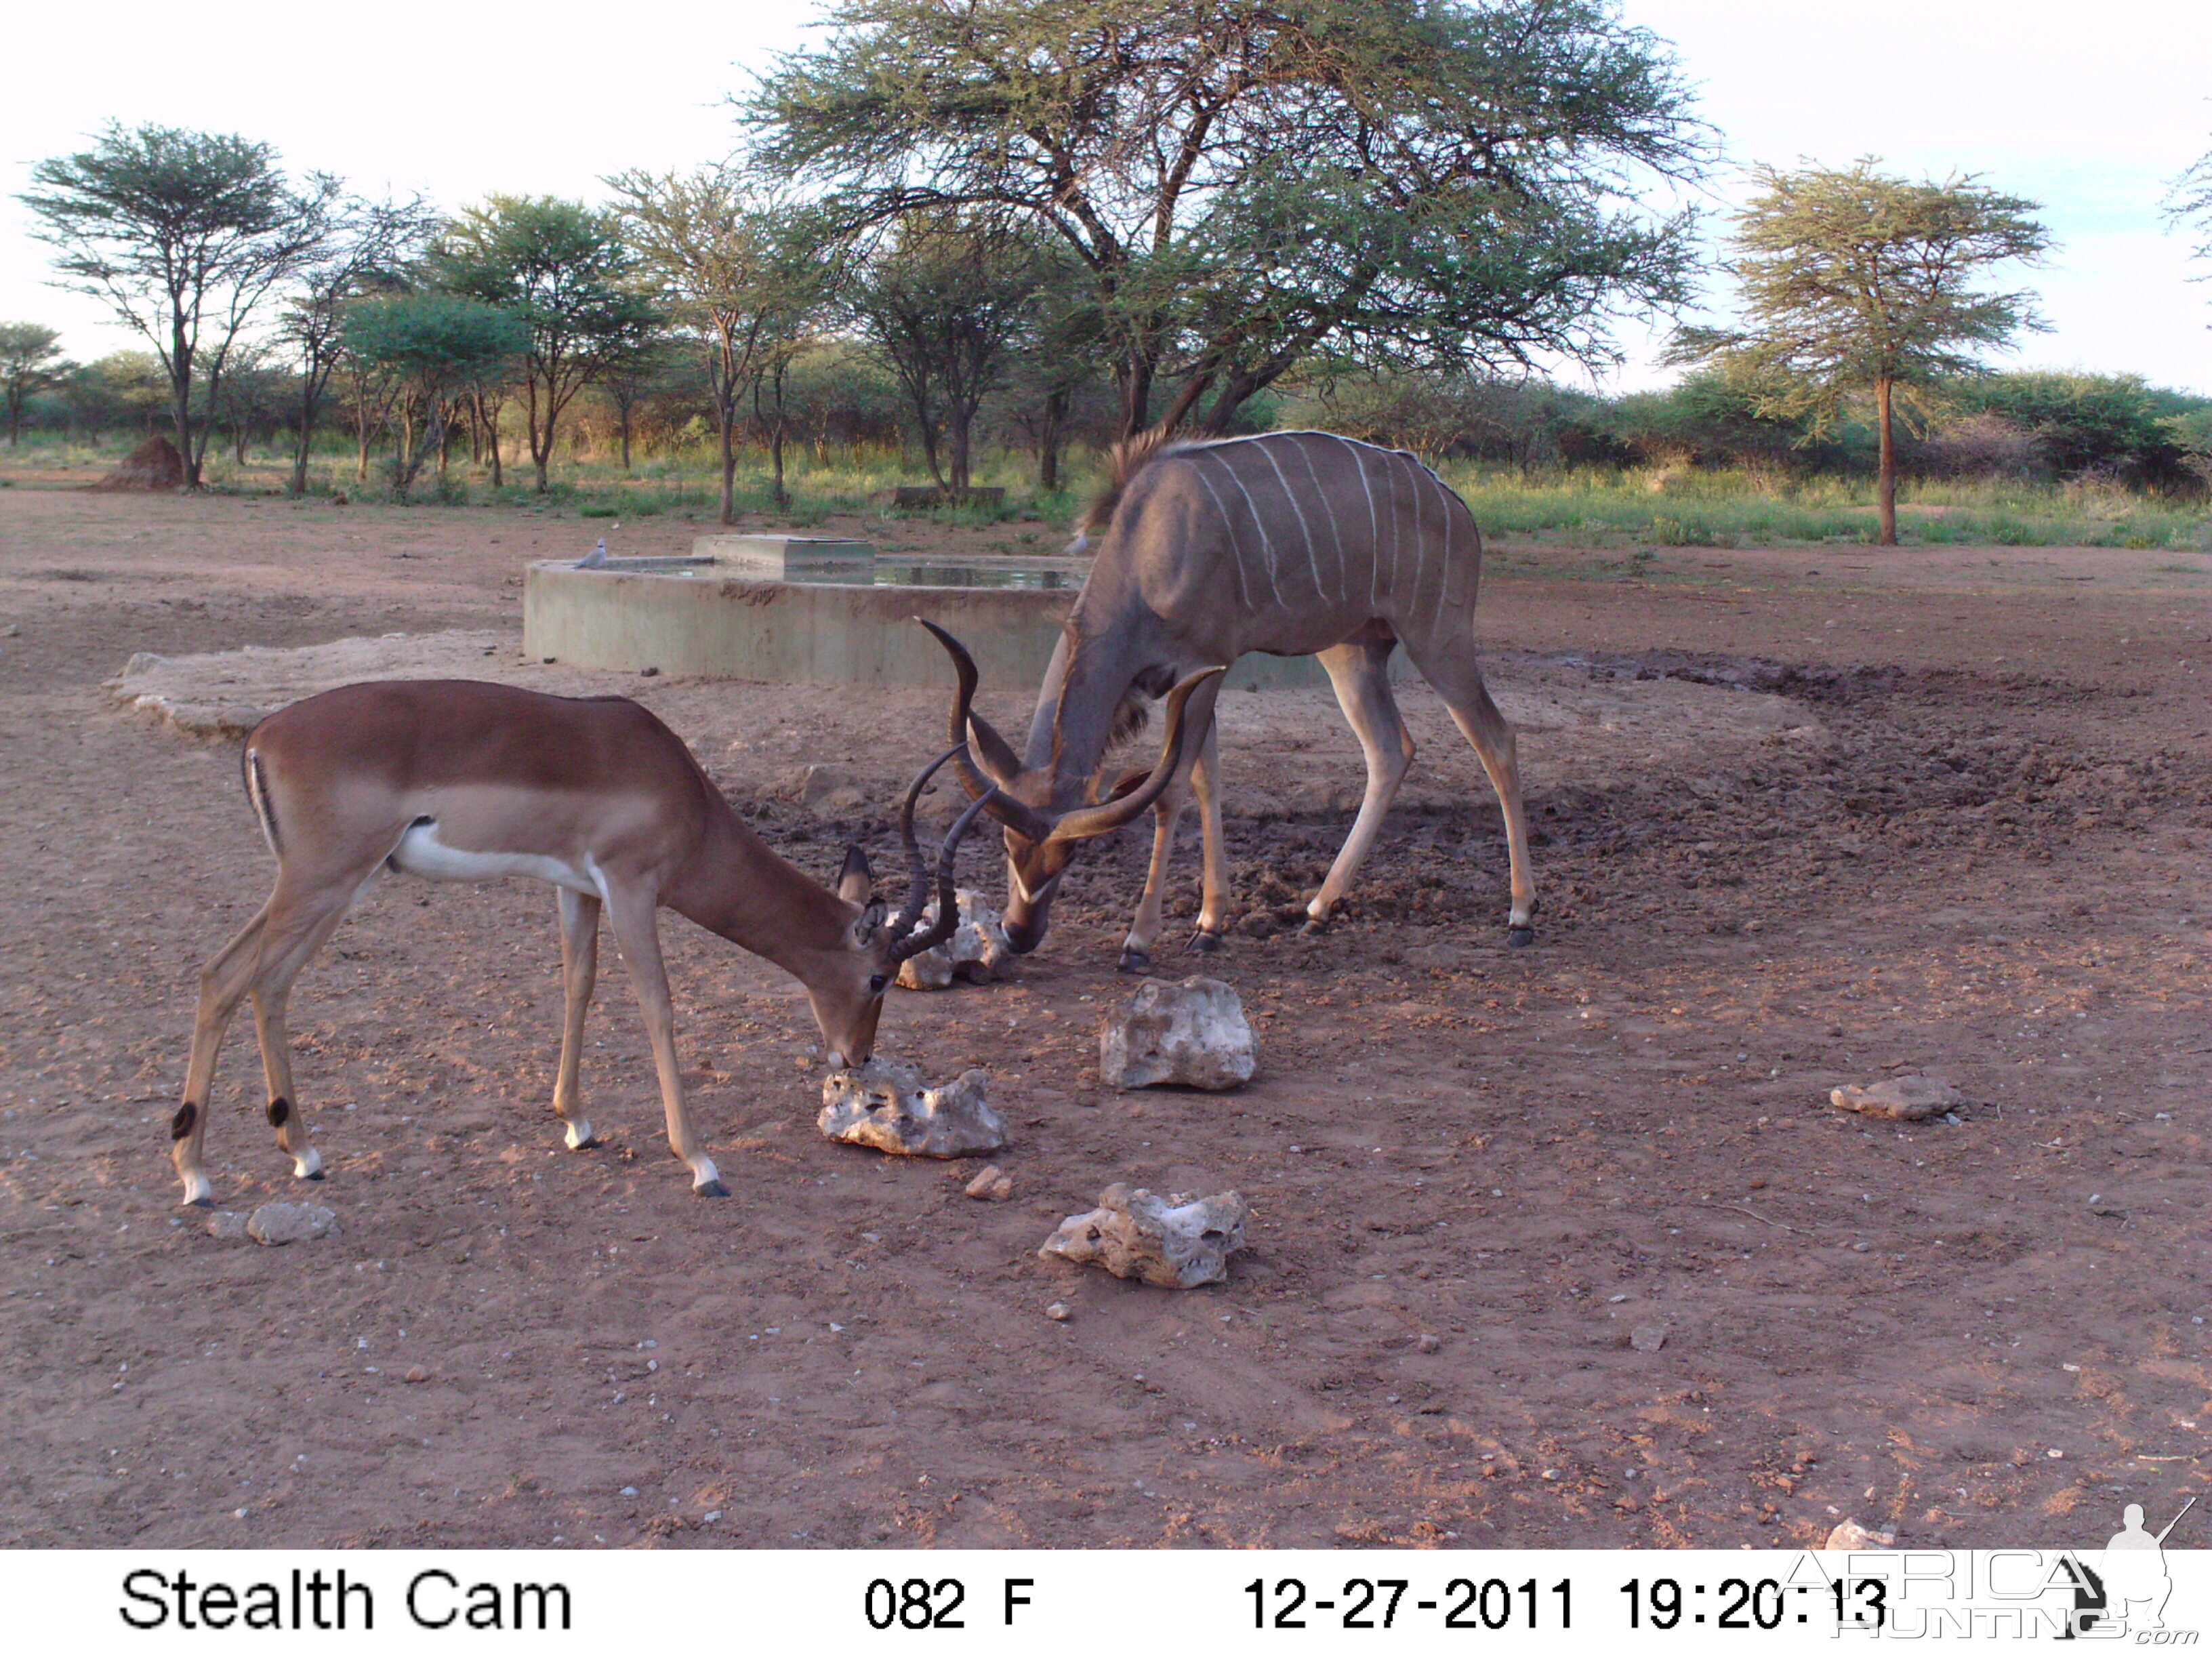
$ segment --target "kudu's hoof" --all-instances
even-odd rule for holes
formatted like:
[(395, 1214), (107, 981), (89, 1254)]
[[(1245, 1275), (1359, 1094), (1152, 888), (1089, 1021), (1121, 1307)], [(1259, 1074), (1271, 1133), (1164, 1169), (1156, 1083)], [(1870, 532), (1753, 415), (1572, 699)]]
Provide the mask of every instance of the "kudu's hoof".
[(1314, 937), (1324, 935), (1331, 932), (1332, 923), (1328, 917), (1309, 917), (1299, 930), (1303, 936)]
[(1150, 972), (1152, 963), (1148, 952), (1126, 948), (1121, 953), (1116, 969), (1121, 973), (1140, 975)]
[(1200, 929), (1194, 933), (1187, 947), (1192, 952), (1201, 954), (1213, 954), (1222, 948), (1223, 940), (1220, 933)]
[(708, 1198), (722, 1198), (729, 1196), (729, 1190), (722, 1181), (717, 1179), (696, 1186), (693, 1189), (695, 1195)]
[(1508, 938), (1509, 945), (1514, 947), (1524, 947), (1531, 945), (1534, 941), (1533, 928), (1527, 927), (1509, 927)]

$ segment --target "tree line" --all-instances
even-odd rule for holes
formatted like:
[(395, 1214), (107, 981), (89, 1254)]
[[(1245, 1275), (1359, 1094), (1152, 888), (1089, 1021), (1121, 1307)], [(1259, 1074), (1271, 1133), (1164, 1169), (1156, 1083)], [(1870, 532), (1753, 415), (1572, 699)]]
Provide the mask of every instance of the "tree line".
[[(1613, 365), (1622, 322), (1684, 313), (1700, 282), (1692, 213), (1651, 207), (1656, 186), (1699, 180), (1718, 158), (1670, 47), (1599, 0), (1109, 1), (1074, 10), (1042, 0), (842, 0), (818, 47), (786, 56), (732, 100), (743, 143), (732, 161), (684, 173), (611, 176), (605, 205), (507, 195), (444, 216), (421, 202), (365, 202), (327, 175), (287, 176), (270, 147), (231, 136), (112, 124), (83, 151), (38, 162), (25, 195), (62, 283), (100, 298), (149, 343), (191, 488), (218, 424), (239, 431), (243, 393), (282, 383), (299, 490), (316, 435), (340, 410), (367, 459), (377, 438), (401, 494), (462, 437), (498, 471), (504, 438), (520, 438), (539, 491), (580, 393), (612, 409), (626, 451), (635, 416), (687, 399), (714, 436), (726, 520), (741, 449), (759, 444), (779, 502), (809, 373), (842, 354), (890, 388), (937, 480), (966, 490), (981, 431), (1019, 432), (1050, 489), (1071, 434), (1130, 437), (1153, 426), (1219, 435), (1304, 404), (1387, 441), (1535, 459), (1643, 454), (1841, 464), (1869, 432), (1887, 538), (1900, 466), (2109, 467), (2162, 489), (2197, 479), (2202, 403), (2112, 377), (1992, 378), (1983, 356), (2040, 326), (2030, 293), (1988, 286), (1997, 269), (2036, 262), (2051, 245), (2033, 204), (1967, 179), (1899, 180), (1866, 158), (1847, 167), (1759, 168), (1721, 270), (1739, 290), (1735, 323), (1678, 328), (1670, 355), (1695, 371), (1674, 392), (1604, 404), (1547, 385), (1538, 371)], [(52, 331), (2, 325), (0, 358), (10, 434), (66, 377)], [(2174, 222), (2212, 228), (2211, 156), (2175, 182)]]

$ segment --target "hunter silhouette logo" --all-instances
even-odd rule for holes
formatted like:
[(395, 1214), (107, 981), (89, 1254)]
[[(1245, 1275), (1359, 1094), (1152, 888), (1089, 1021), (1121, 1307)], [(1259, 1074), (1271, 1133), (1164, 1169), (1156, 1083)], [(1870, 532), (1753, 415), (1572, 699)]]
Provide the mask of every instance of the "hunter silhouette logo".
[(2110, 1620), (2117, 1630), (2147, 1632), (2164, 1630), (2162, 1613), (2172, 1590), (2172, 1581), (2163, 1557), (2163, 1543), (2197, 1500), (2192, 1495), (2166, 1528), (2154, 1536), (2144, 1528), (2142, 1507), (2129, 1504), (2123, 1511), (2123, 1529), (2108, 1540), (2095, 1578), (2102, 1607), (2098, 1612), (2077, 1615), (2077, 1628), (2087, 1629), (2098, 1620)]

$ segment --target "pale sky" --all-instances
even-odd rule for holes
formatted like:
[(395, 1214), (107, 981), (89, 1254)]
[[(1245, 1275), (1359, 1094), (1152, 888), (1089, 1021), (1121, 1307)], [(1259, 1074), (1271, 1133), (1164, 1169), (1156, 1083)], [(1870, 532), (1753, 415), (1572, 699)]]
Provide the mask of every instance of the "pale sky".
[[(16, 201), (37, 160), (76, 150), (107, 119), (227, 131), (275, 144), (288, 168), (330, 170), (368, 192), (419, 189), (448, 209), (498, 192), (601, 198), (600, 177), (631, 167), (686, 168), (726, 154), (735, 134), (724, 99), (774, 52), (805, 44), (810, 2), (667, 0), (641, 13), (574, 7), (359, 10), (255, 5), (183, 11), (143, 0), (106, 0), (80, 19), (29, 7), (9, 25), (10, 87), (0, 104), (0, 317), (61, 327), (70, 353), (86, 359), (133, 343), (95, 303), (46, 286), (47, 253)], [(1817, 9), (1752, 0), (1623, 0), (1626, 18), (1671, 42), (1732, 162), (1844, 164), (1869, 154), (1905, 177), (1979, 173), (1988, 186), (2037, 201), (2058, 246), (2040, 268), (2013, 268), (1998, 280), (2036, 291), (2052, 331), (2027, 339), (2006, 366), (2137, 373), (2155, 383), (2212, 395), (2212, 283), (2156, 212), (2168, 182), (2212, 146), (2212, 6), (2203, 0), (2117, 0), (2062, 6), (2042, 0), (1868, 0)], [(1610, 389), (1632, 389), (1672, 378), (1650, 364), (1655, 336), (1632, 329), (1620, 337), (1632, 361)], [(1705, 187), (1717, 223), (1745, 194), (1739, 172), (1723, 167)]]

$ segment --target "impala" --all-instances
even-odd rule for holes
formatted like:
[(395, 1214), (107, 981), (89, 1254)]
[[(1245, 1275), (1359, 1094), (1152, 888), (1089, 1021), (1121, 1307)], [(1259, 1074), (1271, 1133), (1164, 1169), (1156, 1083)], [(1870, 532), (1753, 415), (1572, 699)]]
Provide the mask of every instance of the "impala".
[(1187, 783), (1199, 796), (1203, 829), (1203, 894), (1194, 949), (1218, 945), (1227, 899), (1212, 690), (1190, 718), (1200, 738), (1170, 777), (1100, 804), (1099, 772), (1112, 742), (1142, 724), (1145, 700), (1199, 664), (1231, 663), (1243, 652), (1318, 655), (1364, 752), (1368, 781), (1359, 811), (1325, 880), (1306, 908), (1310, 931), (1324, 927), (1370, 848), (1414, 751), (1389, 684), (1388, 660), (1398, 643), (1445, 702), (1481, 762), (1502, 808), (1510, 855), (1510, 941), (1530, 943), (1534, 902), (1514, 733), (1487, 694), (1476, 658), (1473, 625), (1482, 550), (1467, 505), (1416, 458), (1322, 432), (1286, 432), (1211, 441), (1169, 441), (1156, 434), (1116, 447), (1108, 487), (1087, 514), (1076, 550), (1097, 535), (1096, 559), (1052, 659), (1020, 754), (972, 709), (976, 671), (957, 640), (933, 628), (952, 656), (958, 678), (951, 724), (966, 787), (1004, 827), (1010, 878), (1004, 924), (1013, 949), (1028, 951), (1042, 940), (1055, 888), (1075, 848), (1156, 806), (1155, 841), (1144, 895), (1124, 943), (1121, 966), (1143, 970), (1159, 927), (1165, 868)]
[(804, 984), (834, 1067), (870, 1057), (885, 993), (901, 962), (942, 941), (957, 923), (951, 876), (956, 849), (981, 806), (972, 803), (944, 838), (937, 857), (938, 917), (919, 930), (930, 877), (912, 824), (916, 798), (950, 750), (914, 780), (900, 817), (912, 878), (904, 908), (887, 921), (864, 854), (853, 848), (834, 891), (776, 855), (738, 816), (681, 740), (650, 711), (623, 697), (568, 699), (483, 682), (401, 681), (353, 684), (305, 699), (263, 720), (248, 737), (241, 762), (246, 793), (279, 866), (275, 888), (258, 915), (204, 969), (182, 1103), (172, 1120), (173, 1159), (190, 1205), (211, 1201), (202, 1156), (213, 1074), (223, 1032), (242, 999), (252, 998), (267, 1089), (266, 1116), (301, 1178), (320, 1179), (321, 1158), (307, 1138), (293, 1080), (285, 1007), (294, 980), (380, 870), (459, 881), (531, 876), (558, 887), (566, 1015), (553, 1103), (572, 1150), (596, 1144), (579, 1091), (583, 1025), (596, 978), (599, 917), (605, 908), (643, 1011), (674, 1155), (690, 1166), (697, 1194), (727, 1194), (686, 1112), (657, 919), (664, 906), (784, 969)]

